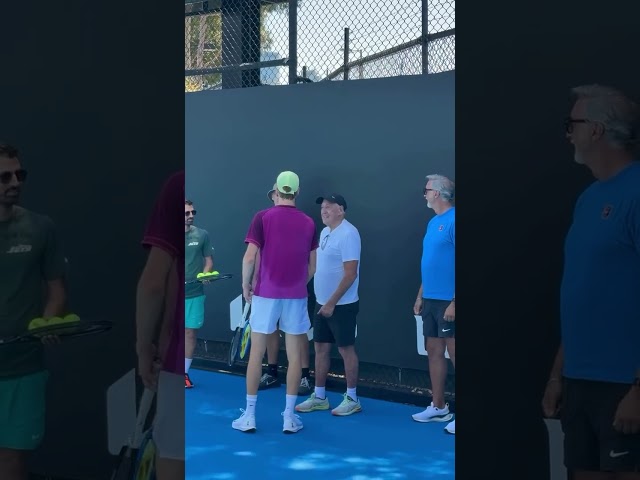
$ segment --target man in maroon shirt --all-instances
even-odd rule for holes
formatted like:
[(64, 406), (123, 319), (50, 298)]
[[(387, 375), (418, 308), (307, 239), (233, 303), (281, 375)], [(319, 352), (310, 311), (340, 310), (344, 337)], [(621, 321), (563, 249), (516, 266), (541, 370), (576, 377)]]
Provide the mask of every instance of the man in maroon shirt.
[[(244, 432), (256, 431), (255, 409), (262, 368), (262, 359), (266, 351), (268, 335), (272, 334), (278, 326), (284, 332), (288, 360), (286, 404), (283, 414), (283, 433), (295, 433), (304, 427), (294, 410), (301, 379), (301, 360), (302, 342), (308, 342), (307, 333), (310, 328), (307, 285), (315, 273), (317, 240), (315, 223), (312, 219), (297, 208), (295, 203), (299, 193), (299, 177), (294, 172), (284, 171), (278, 177), (276, 183), (276, 194), (279, 198), (276, 206), (259, 212), (254, 216), (245, 240), (247, 247), (243, 260), (242, 284), (244, 298), (251, 306), (251, 348), (246, 376), (247, 395), (246, 402), (247, 408), (240, 417), (232, 422), (232, 428)], [(252, 286), (258, 252), (260, 256), (260, 264), (254, 291)]]
[[(157, 480), (183, 480), (185, 471), (184, 462), (185, 439), (184, 434), (184, 292), (184, 252), (182, 230), (182, 205), (184, 201), (184, 171), (172, 175), (164, 185), (149, 219), (142, 244), (149, 252), (146, 264), (140, 277), (137, 289), (136, 310), (137, 337), (136, 346), (139, 374), (147, 388), (157, 389), (157, 406), (153, 438), (157, 449), (156, 472)], [(158, 359), (162, 363), (159, 375), (155, 366)]]

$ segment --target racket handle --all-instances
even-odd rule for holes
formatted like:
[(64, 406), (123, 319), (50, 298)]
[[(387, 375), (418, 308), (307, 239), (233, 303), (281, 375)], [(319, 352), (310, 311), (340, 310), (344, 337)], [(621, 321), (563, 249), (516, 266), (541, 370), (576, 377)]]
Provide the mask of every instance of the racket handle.
[(133, 441), (133, 447), (138, 448), (142, 441), (145, 423), (153, 401), (155, 393), (152, 389), (145, 388), (141, 399), (138, 413), (136, 421), (136, 426)]

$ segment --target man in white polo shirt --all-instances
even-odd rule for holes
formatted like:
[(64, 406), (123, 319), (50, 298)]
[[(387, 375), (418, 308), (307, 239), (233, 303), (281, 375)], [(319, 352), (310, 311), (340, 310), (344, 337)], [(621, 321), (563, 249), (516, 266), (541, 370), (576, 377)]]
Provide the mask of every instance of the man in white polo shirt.
[(317, 303), (314, 321), (315, 371), (315, 390), (307, 400), (296, 406), (296, 411), (304, 413), (320, 410), (328, 410), (330, 406), (325, 389), (326, 380), (330, 365), (331, 344), (335, 343), (343, 359), (347, 383), (347, 391), (343, 396), (343, 400), (331, 413), (336, 416), (345, 416), (360, 412), (362, 408), (356, 393), (359, 363), (355, 348), (356, 320), (359, 309), (359, 269), (361, 250), (361, 241), (358, 229), (345, 219), (346, 202), (343, 196), (335, 194), (317, 198), (316, 203), (321, 205), (321, 216), (325, 226), (320, 235), (314, 286)]

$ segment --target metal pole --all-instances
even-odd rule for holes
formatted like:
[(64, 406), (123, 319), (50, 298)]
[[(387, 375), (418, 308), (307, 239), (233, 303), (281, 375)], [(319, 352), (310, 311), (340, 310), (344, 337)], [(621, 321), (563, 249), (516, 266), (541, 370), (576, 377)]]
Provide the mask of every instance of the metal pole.
[(307, 66), (303, 66), (302, 75), (302, 77), (306, 79), (307, 77)]
[(428, 74), (428, 48), (429, 44), (428, 39), (428, 0), (422, 0), (422, 17), (421, 34), (422, 56), (422, 74)]
[(348, 27), (344, 29), (344, 61), (343, 68), (344, 66), (344, 71), (343, 80), (349, 80), (349, 66), (348, 68), (349, 60), (349, 29)]
[(297, 14), (298, 0), (289, 0), (289, 84), (297, 84), (297, 68), (298, 64), (297, 55)]

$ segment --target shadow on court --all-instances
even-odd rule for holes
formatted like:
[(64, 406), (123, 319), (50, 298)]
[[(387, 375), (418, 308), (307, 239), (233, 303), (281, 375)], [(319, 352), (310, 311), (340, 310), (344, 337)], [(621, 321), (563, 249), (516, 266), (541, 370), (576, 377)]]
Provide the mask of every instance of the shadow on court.
[[(420, 424), (411, 420), (411, 414), (421, 410), (417, 407), (361, 398), (364, 412), (348, 417), (334, 417), (327, 411), (300, 415), (305, 427), (295, 435), (283, 435), (281, 413), (284, 409), (285, 387), (259, 392), (257, 407), (257, 433), (247, 434), (231, 429), (231, 421), (241, 415), (239, 408), (245, 408), (244, 377), (227, 374), (193, 370), (189, 373), (196, 387), (186, 391), (186, 480), (238, 480), (255, 478), (276, 479), (298, 478), (331, 480), (442, 479), (455, 479), (454, 437), (444, 433), (442, 423)], [(328, 392), (332, 408), (341, 401), (341, 394)]]

